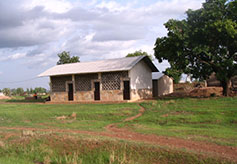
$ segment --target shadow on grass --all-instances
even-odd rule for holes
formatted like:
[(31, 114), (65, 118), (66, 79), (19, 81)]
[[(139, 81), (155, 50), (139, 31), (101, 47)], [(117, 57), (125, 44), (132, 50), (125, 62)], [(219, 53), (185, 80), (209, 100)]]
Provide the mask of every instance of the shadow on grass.
[(43, 103), (46, 101), (43, 99), (30, 100), (20, 99), (9, 99), (11, 100), (7, 100), (4, 102), (13, 103)]
[(184, 97), (186, 96), (180, 97), (173, 97), (169, 96), (171, 97), (167, 96), (162, 96), (164, 97), (158, 97), (153, 99), (156, 100), (180, 100), (192, 98), (193, 97), (187, 97), (189, 96)]

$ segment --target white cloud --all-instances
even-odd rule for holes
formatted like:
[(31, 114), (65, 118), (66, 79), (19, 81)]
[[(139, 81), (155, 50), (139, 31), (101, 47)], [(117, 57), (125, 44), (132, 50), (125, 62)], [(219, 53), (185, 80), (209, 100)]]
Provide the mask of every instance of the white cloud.
[[(52, 0), (44, 0), (40, 1), (36, 0), (24, 0), (22, 4), (18, 5), (10, 5), (7, 10), (1, 10), (1, 3), (7, 4), (11, 2), (0, 2), (0, 24), (5, 26), (0, 27), (0, 61), (7, 60), (16, 60), (24, 57), (29, 60), (28, 64), (33, 63), (40, 63), (45, 65), (56, 62), (57, 58), (56, 54), (64, 50), (71, 51), (72, 55), (78, 55), (84, 60), (90, 60), (125, 56), (128, 53), (137, 50), (142, 50), (153, 54), (153, 49), (155, 38), (166, 35), (166, 31), (163, 25), (168, 19), (172, 18), (179, 19), (185, 16), (184, 12), (189, 8), (196, 9), (200, 7), (203, 1), (197, 0), (180, 0), (160, 1), (142, 6), (136, 7), (135, 3), (139, 3), (139, 1), (128, 2), (124, 4), (113, 1), (103, 1), (93, 0), (84, 4), (80, 1)], [(16, 53), (14, 55), (1, 53), (3, 48), (8, 48)], [(16, 52), (19, 47), (23, 48), (22, 52)]]
[(9, 55), (9, 59), (15, 60), (18, 59), (25, 57), (27, 55), (24, 53), (18, 53), (14, 54), (10, 56)]
[(69, 10), (73, 7), (71, 3), (69, 1), (63, 0), (39, 0), (41, 1), (37, 0), (32, 0), (30, 1), (26, 1), (28, 2), (23, 4), (25, 5), (23, 5), (25, 9), (31, 9), (37, 6), (43, 6), (46, 11), (59, 13), (63, 13)]
[(102, 1), (102, 2), (94, 6), (97, 8), (110, 10), (108, 11), (113, 12), (122, 12), (131, 8), (132, 4), (130, 3), (125, 4), (127, 5), (122, 5), (117, 2), (113, 1), (109, 1), (105, 2), (107, 1)]
[[(70, 51), (72, 55), (80, 56), (81, 61), (86, 61), (110, 58), (122, 57), (137, 50), (143, 50), (153, 55), (153, 49), (156, 38), (166, 35), (166, 30), (163, 24), (171, 18), (177, 19), (181, 19), (185, 17), (185, 11), (189, 8), (195, 9), (199, 8), (204, 0), (159, 0), (154, 2), (143, 0), (122, 1), (94, 0), (89, 1), (81, 0), (20, 0), (9, 0), (0, 2), (0, 71), (4, 72), (2, 80), (9, 81), (14, 81), (11, 76), (4, 76), (10, 74), (15, 74), (14, 78), (29, 78), (34, 77), (48, 68), (55, 65), (58, 59), (57, 54), (65, 50)], [(48, 87), (46, 80), (24, 83), (21, 87), (29, 87), (43, 86)], [(155, 62), (161, 72), (170, 65), (166, 62), (159, 64)], [(20, 87), (20, 86), (6, 84), (0, 87)]]

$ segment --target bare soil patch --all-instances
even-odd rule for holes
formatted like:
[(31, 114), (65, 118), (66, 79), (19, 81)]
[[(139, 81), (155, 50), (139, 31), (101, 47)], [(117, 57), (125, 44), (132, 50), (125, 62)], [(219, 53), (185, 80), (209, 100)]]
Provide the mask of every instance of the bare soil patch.
[(218, 96), (222, 96), (222, 92), (223, 88), (221, 87), (205, 87), (203, 88), (196, 88), (192, 90), (189, 94), (191, 97), (203, 97)]
[(129, 121), (131, 121), (141, 116), (142, 116), (143, 112), (144, 114), (145, 109), (144, 108), (140, 106), (141, 107), (138, 114), (134, 116), (126, 118), (124, 121), (124, 122)]
[(3, 95), (1, 95), (0, 97), (0, 101), (1, 100), (7, 99), (5, 100), (11, 99), (11, 97)]
[(198, 88), (193, 88), (180, 91), (176, 91), (170, 94), (165, 95), (160, 97), (161, 98), (167, 98), (172, 97), (176, 98), (189, 97), (195, 97), (200, 98), (213, 97), (217, 96), (218, 97), (222, 96), (222, 89), (223, 91), (222, 87), (196, 87)]

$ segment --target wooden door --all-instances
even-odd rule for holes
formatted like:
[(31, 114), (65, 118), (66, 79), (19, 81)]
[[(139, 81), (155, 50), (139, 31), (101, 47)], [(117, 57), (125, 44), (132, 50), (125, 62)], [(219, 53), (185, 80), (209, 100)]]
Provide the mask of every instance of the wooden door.
[(94, 95), (94, 100), (100, 100), (100, 82), (94, 82), (94, 88), (95, 86)]
[(152, 80), (152, 90), (153, 88), (152, 94), (153, 92), (153, 97), (158, 97), (158, 80)]
[(130, 100), (130, 81), (124, 81), (124, 85), (123, 96), (124, 100)]
[(73, 85), (74, 84), (70, 83), (68, 85), (68, 99), (69, 101), (73, 101), (74, 98), (73, 93)]

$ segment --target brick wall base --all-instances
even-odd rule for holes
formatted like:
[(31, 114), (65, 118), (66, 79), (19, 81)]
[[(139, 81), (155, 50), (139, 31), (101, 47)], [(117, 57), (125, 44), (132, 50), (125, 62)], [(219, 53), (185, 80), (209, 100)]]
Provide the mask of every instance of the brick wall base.
[(68, 101), (68, 93), (66, 92), (54, 92), (50, 94), (51, 101), (54, 102), (63, 102)]
[(100, 95), (101, 99), (101, 101), (123, 101), (123, 91), (121, 90), (102, 90)]
[[(124, 101), (123, 98), (123, 91), (121, 90), (101, 90), (100, 93), (100, 101), (105, 101), (103, 102), (110, 101)], [(131, 90), (130, 94), (131, 100), (132, 101), (134, 101), (142, 99), (147, 99), (152, 98), (152, 89), (141, 89), (137, 90)], [(94, 91), (82, 91), (78, 92), (75, 92), (74, 95), (74, 102), (94, 102)], [(51, 102), (68, 102), (68, 93), (66, 92), (55, 92), (50, 94), (51, 98)]]
[(92, 91), (81, 91), (79, 92), (75, 92), (74, 95), (74, 101), (94, 101), (94, 92)]

